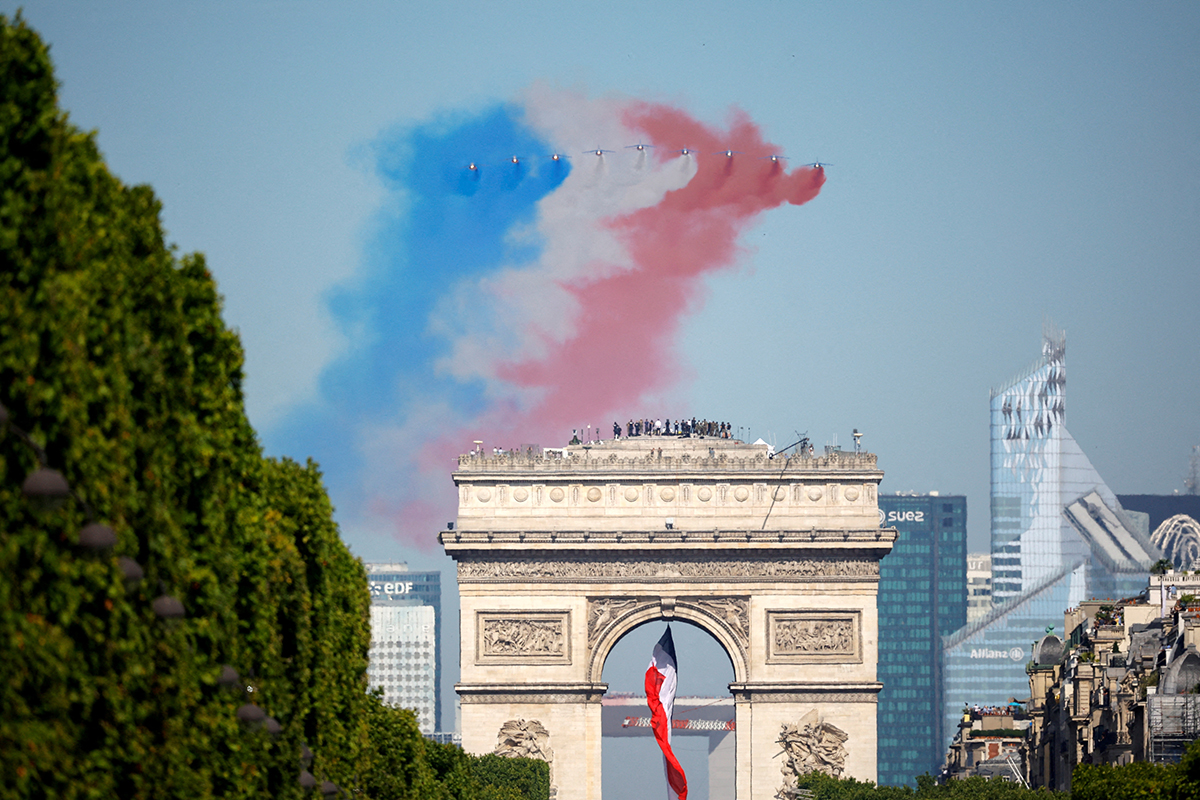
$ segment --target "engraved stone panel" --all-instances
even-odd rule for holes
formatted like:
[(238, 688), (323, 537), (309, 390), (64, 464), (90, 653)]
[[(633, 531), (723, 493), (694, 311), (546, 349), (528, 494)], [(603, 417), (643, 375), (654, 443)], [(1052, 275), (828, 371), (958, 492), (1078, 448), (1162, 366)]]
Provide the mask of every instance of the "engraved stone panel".
[(480, 665), (493, 664), (571, 664), (569, 624), (571, 614), (564, 610), (539, 612), (508, 611), (477, 611), (476, 616), (476, 663)]
[(860, 492), (858, 488), (853, 486), (846, 487), (844, 492), (846, 501), (855, 502), (860, 496)]
[(520, 487), (513, 490), (513, 499), (518, 502), (523, 502), (528, 499), (529, 494), (527, 489)]
[(708, 502), (712, 497), (712, 490), (708, 487), (701, 487), (697, 492), (697, 498), (703, 502)]
[(487, 488), (481, 488), (476, 492), (477, 499), (481, 502), (488, 502), (491, 500), (492, 494), (491, 490)]
[(809, 501), (815, 502), (819, 501), (823, 495), (822, 488), (814, 486), (809, 489), (808, 494)]
[(638, 489), (634, 487), (627, 487), (624, 492), (624, 497), (626, 501), (633, 502), (637, 500), (639, 495)]
[(559, 503), (565, 498), (565, 494), (562, 488), (556, 487), (549, 492), (550, 499), (554, 502)]
[(602, 493), (600, 489), (596, 487), (592, 487), (588, 489), (586, 496), (588, 500), (592, 502), (597, 502), (602, 498)]
[(749, 490), (745, 487), (738, 487), (734, 492), (735, 499), (739, 502), (743, 502), (748, 499), (749, 495)]
[(671, 487), (666, 487), (660, 490), (660, 498), (667, 503), (675, 499), (675, 490)]
[(767, 611), (767, 663), (862, 663), (860, 614), (856, 611)]

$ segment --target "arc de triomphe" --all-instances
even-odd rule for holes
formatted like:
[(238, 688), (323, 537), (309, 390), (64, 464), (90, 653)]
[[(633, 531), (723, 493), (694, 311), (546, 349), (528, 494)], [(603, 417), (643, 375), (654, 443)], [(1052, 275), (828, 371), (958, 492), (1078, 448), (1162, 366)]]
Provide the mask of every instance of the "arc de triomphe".
[(738, 800), (771, 800), (784, 782), (781, 733), (790, 737), (789, 756), (802, 766), (861, 779), (876, 779), (877, 608), (879, 561), (893, 546), (895, 530), (881, 529), (876, 492), (882, 476), (874, 455), (835, 452), (816, 457), (768, 458), (767, 447), (723, 439), (648, 436), (567, 447), (558, 455), (467, 453), (453, 476), (459, 491), (458, 523), (439, 538), (457, 564), (461, 609), (461, 723), (466, 751), (527, 753), (550, 761), (557, 800), (601, 800), (601, 674), (609, 652), (627, 632), (647, 622), (675, 619), (697, 625), (718, 640), (733, 664)]

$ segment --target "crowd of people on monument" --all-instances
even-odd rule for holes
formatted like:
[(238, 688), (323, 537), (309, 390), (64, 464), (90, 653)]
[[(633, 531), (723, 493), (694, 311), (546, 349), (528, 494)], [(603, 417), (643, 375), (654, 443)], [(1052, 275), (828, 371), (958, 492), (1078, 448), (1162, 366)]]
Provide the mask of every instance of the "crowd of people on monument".
[(696, 436), (732, 439), (732, 427), (730, 423), (705, 420), (698, 420), (694, 417), (690, 419), (629, 419), (624, 428), (617, 422), (613, 422), (613, 438), (645, 436)]

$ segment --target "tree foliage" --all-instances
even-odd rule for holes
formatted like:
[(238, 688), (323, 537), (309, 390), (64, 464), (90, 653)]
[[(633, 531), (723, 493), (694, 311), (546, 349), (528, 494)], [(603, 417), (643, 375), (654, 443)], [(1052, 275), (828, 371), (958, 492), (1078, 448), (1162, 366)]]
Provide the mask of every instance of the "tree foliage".
[[(0, 19), (0, 347), (0, 397), (11, 423), (45, 451), (45, 465), (64, 473), (76, 497), (60, 509), (38, 514), (21, 491), (22, 481), (40, 465), (38, 455), (12, 428), (0, 441), (0, 760), (7, 791), (23, 797), (282, 797), (298, 795), (299, 747), (306, 742), (314, 751), (313, 773), (351, 786), (367, 744), (365, 675), (369, 602), (363, 569), (340, 540), (316, 466), (264, 458), (242, 408), (242, 348), (220, 317), (220, 299), (201, 255), (177, 258), (164, 242), (159, 203), (148, 186), (126, 187), (106, 169), (92, 134), (80, 132), (59, 109), (48, 49), (20, 17)], [(79, 531), (90, 519), (110, 525), (118, 537), (113, 549), (95, 554), (75, 546)], [(277, 735), (238, 723), (235, 710), (251, 700), (283, 724)], [(151, 605), (160, 594), (181, 600), (186, 612), (182, 619), (159, 619)], [(129, 583), (117, 565), (121, 555), (141, 564), (145, 578)], [(218, 680), (225, 664), (236, 668), (244, 686), (223, 689)]]
[(797, 777), (797, 788), (812, 790), (814, 800), (932, 800), (967, 798), (982, 800), (1050, 800), (1067, 796), (1045, 790), (1031, 790), (1015, 783), (997, 779), (990, 780), (980, 777), (948, 781), (940, 786), (928, 773), (918, 777), (916, 789), (909, 786), (877, 786), (873, 783), (850, 778), (838, 779), (821, 773), (813, 772)]
[(1164, 800), (1200, 800), (1200, 740), (1191, 744), (1178, 764), (1169, 765), (1138, 762), (1116, 767), (1106, 764), (1091, 765), (1081, 764), (1072, 772), (1071, 795), (1078, 800), (1140, 800), (1144, 798), (1160, 798)]
[[(422, 738), (412, 712), (388, 708), (366, 690), (369, 597), (364, 569), (342, 542), (316, 465), (264, 458), (243, 410), (241, 344), (220, 318), (220, 298), (202, 255), (178, 256), (165, 244), (158, 201), (147, 186), (126, 187), (106, 169), (92, 134), (80, 132), (59, 109), (47, 47), (19, 16), (0, 21), (0, 456), (0, 795), (21, 798), (299, 798), (301, 755), (308, 748), (311, 773), (374, 800), (545, 800), (549, 794), (546, 763), (476, 757)], [(21, 489), (26, 476), (45, 466), (62, 472), (74, 494), (60, 509), (38, 511)], [(104, 522), (117, 534), (114, 547), (82, 548), (78, 534), (88, 522)], [(160, 616), (154, 604), (167, 596), (183, 603), (182, 618)], [(273, 719), (248, 725), (237, 720), (249, 703)]]

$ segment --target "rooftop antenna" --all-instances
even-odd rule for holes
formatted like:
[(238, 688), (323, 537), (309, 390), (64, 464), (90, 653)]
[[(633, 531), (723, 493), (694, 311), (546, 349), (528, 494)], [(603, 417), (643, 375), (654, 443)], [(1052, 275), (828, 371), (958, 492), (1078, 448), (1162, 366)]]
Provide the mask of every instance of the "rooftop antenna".
[(863, 435), (856, 427), (853, 431), (853, 433), (855, 452), (857, 454), (861, 453), (861, 439)]
[(1191, 495), (1196, 495), (1200, 494), (1200, 444), (1192, 447), (1189, 471), (1184, 483), (1185, 487), (1185, 493)]

